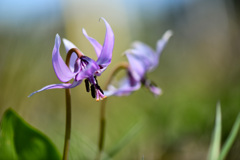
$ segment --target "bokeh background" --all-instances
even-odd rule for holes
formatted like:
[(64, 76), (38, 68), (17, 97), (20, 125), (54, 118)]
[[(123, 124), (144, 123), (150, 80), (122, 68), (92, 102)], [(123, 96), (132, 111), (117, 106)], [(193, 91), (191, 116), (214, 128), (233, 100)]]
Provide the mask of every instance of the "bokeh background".
[[(103, 43), (105, 32), (105, 24), (98, 19), (103, 16), (110, 24), (115, 34), (115, 45), (111, 64), (102, 76), (98, 78), (100, 84), (104, 86), (105, 82), (115, 65), (127, 59), (121, 54), (131, 46), (132, 41), (139, 40), (155, 48), (156, 41), (161, 38), (162, 34), (169, 29), (173, 30), (174, 34), (161, 56), (159, 67), (147, 76), (163, 89), (164, 95), (155, 98), (145, 87), (128, 97), (109, 97), (107, 104), (107, 125), (105, 150), (110, 151), (118, 141), (122, 147), (112, 159), (139, 159), (143, 157), (148, 160), (154, 160), (158, 159), (165, 160), (201, 160), (206, 158), (214, 125), (216, 101), (221, 101), (223, 122), (222, 141), (224, 142), (230, 131), (240, 109), (240, 4), (238, 0), (134, 0), (130, 1), (124, 0), (92, 0), (70, 1), (50, 0), (21, 1), (15, 0), (0, 0), (0, 119), (6, 109), (10, 107), (15, 109), (26, 121), (46, 134), (53, 142), (61, 153), (63, 149), (63, 144), (65, 121), (65, 103), (64, 90), (50, 90), (39, 93), (30, 98), (26, 97), (31, 93), (49, 84), (59, 83), (52, 67), (51, 56), (56, 32), (62, 37), (70, 40), (88, 56), (97, 59), (94, 50), (82, 33), (82, 28), (86, 29), (89, 35)], [(92, 159), (96, 156), (99, 121), (99, 109), (100, 103), (95, 101), (85, 90), (84, 84), (72, 89), (73, 119), (70, 159)], [(240, 140), (239, 135), (229, 154), (227, 159), (239, 159)], [(60, 53), (65, 57), (65, 50), (62, 44)]]

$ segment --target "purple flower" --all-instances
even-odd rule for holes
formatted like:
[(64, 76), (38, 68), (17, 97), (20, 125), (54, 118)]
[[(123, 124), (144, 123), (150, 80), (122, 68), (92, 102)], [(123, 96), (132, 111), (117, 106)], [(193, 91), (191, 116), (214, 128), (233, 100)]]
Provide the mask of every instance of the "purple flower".
[[(99, 85), (96, 77), (101, 75), (102, 73), (107, 67), (111, 62), (112, 54), (114, 43), (114, 35), (112, 30), (110, 26), (104, 18), (100, 18), (105, 22), (106, 28), (106, 33), (104, 42), (103, 46), (94, 39), (88, 36), (85, 30), (83, 28), (83, 33), (86, 37), (91, 43), (95, 49), (98, 58), (96, 62), (90, 58), (86, 56), (79, 50), (77, 48), (73, 43), (66, 39), (62, 39), (66, 50), (67, 56), (70, 56), (69, 64), (66, 64), (62, 58), (59, 51), (61, 42), (60, 36), (57, 34), (55, 39), (55, 43), (52, 54), (52, 62), (54, 70), (59, 80), (65, 83), (57, 84), (53, 84), (46, 86), (41, 89), (30, 94), (29, 97), (36, 93), (40, 92), (44, 90), (60, 88), (72, 88), (82, 83), (81, 82), (85, 79), (86, 90), (89, 92), (91, 90), (92, 97), (97, 100), (105, 98), (104, 94), (102, 90)], [(72, 83), (68, 82), (73, 79)]]
[(110, 96), (112, 95), (119, 96), (128, 95), (137, 90), (143, 85), (147, 88), (155, 95), (159, 95), (162, 93), (161, 89), (156, 86), (151, 80), (147, 79), (146, 75), (147, 73), (152, 71), (157, 67), (159, 63), (159, 59), (162, 52), (169, 39), (172, 35), (172, 31), (168, 30), (170, 31), (165, 32), (165, 33), (161, 39), (157, 41), (156, 51), (155, 51), (147, 45), (141, 42), (137, 42), (133, 43), (132, 48), (124, 52), (127, 57), (129, 64), (127, 68), (127, 73), (126, 77), (122, 78), (117, 84), (117, 86), (113, 86), (111, 83), (108, 87), (108, 90), (104, 92), (106, 96)]

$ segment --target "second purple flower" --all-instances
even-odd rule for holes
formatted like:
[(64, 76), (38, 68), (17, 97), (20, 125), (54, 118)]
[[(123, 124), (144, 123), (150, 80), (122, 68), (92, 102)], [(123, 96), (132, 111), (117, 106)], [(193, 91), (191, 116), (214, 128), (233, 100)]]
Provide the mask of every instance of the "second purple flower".
[(150, 90), (154, 95), (159, 95), (162, 93), (161, 89), (156, 86), (152, 81), (147, 78), (146, 74), (149, 72), (153, 71), (158, 65), (160, 56), (169, 39), (172, 35), (172, 31), (168, 30), (164, 34), (162, 38), (157, 41), (156, 50), (153, 50), (152, 48), (145, 44), (139, 41), (132, 44), (132, 48), (126, 51), (125, 52), (125, 56), (126, 54), (128, 60), (128, 64), (124, 66), (127, 72), (126, 76), (117, 82), (117, 86), (115, 85), (109, 84), (106, 92), (104, 93), (108, 96), (121, 96), (128, 95), (137, 90), (142, 86), (144, 86)]

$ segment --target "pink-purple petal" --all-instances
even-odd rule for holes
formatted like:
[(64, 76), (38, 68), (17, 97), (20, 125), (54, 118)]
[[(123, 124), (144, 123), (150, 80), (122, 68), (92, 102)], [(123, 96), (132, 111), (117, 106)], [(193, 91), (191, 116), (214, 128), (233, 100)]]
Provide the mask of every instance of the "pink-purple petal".
[(99, 57), (101, 53), (102, 47), (102, 46), (98, 41), (93, 38), (89, 36), (88, 35), (85, 29), (82, 29), (82, 31), (84, 35), (92, 45), (94, 47), (97, 57)]
[(63, 82), (67, 82), (73, 78), (75, 74), (72, 72), (71, 71), (65, 63), (62, 58), (60, 54), (59, 47), (60, 49), (61, 40), (59, 35), (57, 34), (55, 39), (55, 43), (52, 54), (52, 62), (54, 70), (59, 80)]
[(158, 58), (156, 53), (152, 48), (145, 44), (141, 42), (136, 42), (132, 44), (133, 48), (132, 51), (131, 49), (132, 54), (140, 58), (143, 63), (145, 68), (146, 68), (147, 71), (151, 71), (152, 70), (157, 66), (156, 62), (158, 62)]
[(61, 89), (66, 88), (64, 89), (69, 88), (73, 88), (80, 84), (82, 81), (73, 81), (72, 85), (71, 83), (54, 84), (52, 84), (44, 87), (39, 90), (36, 91), (30, 94), (28, 97), (30, 97), (35, 94), (42, 91), (52, 89)]
[(157, 87), (152, 85), (153, 86), (149, 86), (147, 87), (154, 95), (158, 96), (162, 94), (162, 90), (161, 89)]
[(130, 70), (132, 74), (137, 81), (140, 81), (145, 74), (146, 73), (146, 69), (142, 61), (141, 57), (136, 56), (130, 52), (127, 51), (126, 53), (126, 57), (127, 56), (130, 67)]
[(156, 50), (156, 54), (157, 52), (158, 57), (159, 59), (159, 57), (162, 52), (162, 51), (165, 47), (168, 41), (173, 34), (174, 33), (170, 30), (169, 30), (165, 32), (161, 39), (157, 41)]
[[(73, 43), (68, 40), (64, 38), (63, 37), (63, 41), (65, 48), (67, 54), (69, 50), (73, 48), (77, 48)], [(73, 53), (70, 58), (69, 67), (70, 68), (73, 73), (74, 71), (74, 65), (77, 58), (77, 54), (75, 54)]]
[(104, 91), (104, 95), (107, 96), (125, 96), (129, 95), (133, 92), (137, 90), (141, 87), (141, 83), (139, 82), (132, 86), (130, 83), (130, 79), (128, 78), (122, 78), (124, 79), (120, 80), (119, 84), (119, 88), (117, 88), (111, 85), (108, 86), (108, 90), (106, 91)]
[(133, 43), (132, 46), (133, 49), (137, 50), (137, 52), (135, 54), (139, 56), (148, 57), (151, 61), (155, 58), (154, 53), (155, 55), (155, 51), (149, 46), (139, 41), (137, 41)]
[(107, 67), (111, 62), (113, 49), (114, 45), (114, 34), (112, 30), (110, 25), (108, 23), (104, 18), (101, 18), (104, 22), (106, 26), (106, 31), (104, 43), (99, 57), (98, 56), (97, 64), (101, 66)]
[(77, 48), (72, 42), (64, 38), (62, 39), (65, 47), (66, 52), (67, 54), (69, 50), (73, 48)]

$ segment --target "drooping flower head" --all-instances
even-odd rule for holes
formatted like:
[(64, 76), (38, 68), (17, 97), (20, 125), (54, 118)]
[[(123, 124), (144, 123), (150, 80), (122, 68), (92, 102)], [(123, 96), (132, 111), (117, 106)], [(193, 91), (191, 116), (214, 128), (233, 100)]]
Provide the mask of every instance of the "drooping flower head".
[[(85, 79), (86, 88), (88, 92), (91, 90), (92, 97), (97, 100), (102, 99), (105, 97), (103, 92), (99, 85), (96, 77), (101, 75), (102, 73), (107, 67), (111, 62), (112, 54), (114, 43), (114, 35), (112, 30), (110, 26), (107, 21), (103, 18), (101, 18), (104, 22), (106, 26), (106, 32), (103, 46), (99, 43), (93, 38), (88, 36), (85, 30), (83, 28), (83, 33), (93, 46), (98, 58), (96, 62), (94, 60), (84, 55), (73, 43), (66, 39), (62, 39), (66, 50), (67, 55), (67, 59), (66, 64), (60, 55), (60, 51), (61, 37), (57, 34), (55, 39), (55, 43), (52, 54), (52, 62), (54, 70), (59, 80), (65, 83), (58, 84), (54, 84), (46, 86), (41, 89), (30, 94), (29, 97), (36, 93), (40, 92), (44, 90), (60, 88), (72, 88), (82, 83), (81, 82)], [(73, 79), (72, 83), (68, 82)]]
[(169, 30), (165, 32), (165, 33), (161, 39), (157, 41), (156, 50), (155, 52), (152, 48), (145, 44), (141, 42), (134, 42), (132, 46), (132, 49), (125, 51), (125, 55), (126, 55), (129, 63), (126, 68), (127, 72), (126, 76), (119, 81), (116, 88), (114, 85), (110, 84), (107, 91), (105, 91), (105, 95), (109, 96), (113, 95), (118, 96), (128, 95), (132, 93), (134, 91), (138, 90), (142, 85), (149, 89), (154, 95), (159, 95), (162, 93), (161, 89), (156, 86), (151, 80), (147, 79), (146, 74), (149, 72), (153, 71), (158, 65), (160, 56), (169, 39), (172, 35), (172, 31)]

